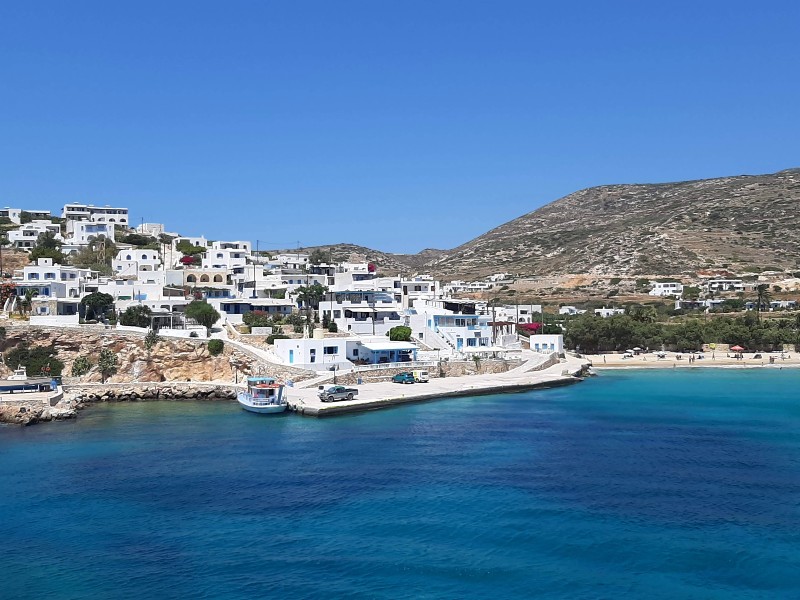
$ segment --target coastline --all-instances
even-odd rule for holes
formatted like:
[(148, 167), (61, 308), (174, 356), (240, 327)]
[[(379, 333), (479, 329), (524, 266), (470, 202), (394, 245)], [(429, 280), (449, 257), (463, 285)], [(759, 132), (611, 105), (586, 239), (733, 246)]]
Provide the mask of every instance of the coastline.
[[(665, 359), (659, 359), (653, 354), (639, 355), (632, 358), (623, 359), (621, 354), (610, 354), (584, 355), (585, 359), (589, 361), (593, 370), (638, 369), (684, 369), (707, 368), (729, 368), (738, 369), (761, 368), (775, 369), (788, 368), (800, 368), (800, 356), (791, 353), (786, 359), (781, 359), (779, 355), (762, 353), (762, 358), (754, 359), (752, 354), (745, 354), (745, 359), (736, 359), (724, 356), (708, 357), (690, 362), (687, 354), (683, 354), (681, 359), (677, 359), (677, 353), (668, 353)], [(770, 363), (770, 356), (775, 358), (774, 362)]]

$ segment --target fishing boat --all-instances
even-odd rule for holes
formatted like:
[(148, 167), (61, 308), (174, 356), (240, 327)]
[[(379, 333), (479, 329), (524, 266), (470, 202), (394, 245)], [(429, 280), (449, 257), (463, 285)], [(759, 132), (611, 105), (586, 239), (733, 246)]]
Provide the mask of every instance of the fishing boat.
[(13, 374), (4, 379), (0, 379), (0, 393), (30, 392), (43, 391), (51, 391), (54, 387), (52, 377), (40, 377), (28, 378), (26, 367), (19, 365)]
[(237, 395), (237, 399), (242, 408), (248, 411), (262, 414), (279, 413), (285, 411), (288, 405), (284, 395), (284, 385), (277, 383), (275, 379), (270, 377), (247, 377), (247, 391), (240, 391)]

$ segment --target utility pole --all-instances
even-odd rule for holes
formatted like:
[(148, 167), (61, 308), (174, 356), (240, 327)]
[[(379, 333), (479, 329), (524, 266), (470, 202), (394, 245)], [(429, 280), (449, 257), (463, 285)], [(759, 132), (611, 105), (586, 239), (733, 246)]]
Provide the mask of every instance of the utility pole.
[(256, 244), (257, 248), (256, 251), (256, 255), (253, 260), (253, 269), (254, 273), (253, 288), (253, 292), (252, 297), (256, 299), (256, 258), (258, 254), (258, 248), (259, 240), (256, 240)]

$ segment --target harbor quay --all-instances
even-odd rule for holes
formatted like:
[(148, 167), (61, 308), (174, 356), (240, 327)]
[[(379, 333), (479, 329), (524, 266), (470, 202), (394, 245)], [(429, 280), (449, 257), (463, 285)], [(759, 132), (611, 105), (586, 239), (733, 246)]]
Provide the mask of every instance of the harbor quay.
[[(318, 397), (319, 387), (290, 388), (288, 395), (289, 409), (303, 415), (320, 417), (375, 410), (410, 403), (450, 398), (512, 392), (565, 385), (578, 382), (589, 366), (587, 361), (567, 355), (566, 358), (535, 358), (527, 361), (521, 366), (508, 372), (458, 377), (432, 378), (426, 383), (402, 384), (390, 382), (369, 383), (356, 386), (359, 394), (351, 401), (324, 402)], [(328, 382), (320, 387), (327, 387)]]

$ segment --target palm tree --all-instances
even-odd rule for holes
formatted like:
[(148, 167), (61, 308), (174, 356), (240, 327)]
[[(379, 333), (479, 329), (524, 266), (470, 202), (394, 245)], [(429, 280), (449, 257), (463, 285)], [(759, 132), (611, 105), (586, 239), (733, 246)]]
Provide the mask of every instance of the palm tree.
[(18, 308), (20, 315), (24, 317), (25, 315), (30, 313), (32, 306), (32, 298), (39, 295), (39, 291), (33, 288), (28, 288), (25, 292), (24, 296), (18, 299)]
[(760, 323), (760, 313), (763, 306), (767, 306), (771, 298), (771, 294), (769, 290), (769, 284), (758, 284), (755, 289), (757, 297), (756, 300), (756, 309), (757, 319)]

